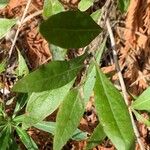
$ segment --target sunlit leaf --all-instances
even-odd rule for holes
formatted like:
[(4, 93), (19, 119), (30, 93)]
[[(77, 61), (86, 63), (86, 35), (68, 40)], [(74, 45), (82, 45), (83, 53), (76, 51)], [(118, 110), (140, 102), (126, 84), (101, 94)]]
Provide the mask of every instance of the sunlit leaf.
[(15, 26), (16, 20), (14, 19), (12, 19), (0, 18), (0, 39), (4, 37), (11, 28), (14, 24)]
[(6, 5), (7, 7), (7, 5), (9, 1), (10, 0), (1, 0), (0, 3), (0, 9), (4, 8)]
[(124, 149), (124, 150), (133, 148), (135, 143), (134, 131), (133, 130), (132, 125), (128, 111), (126, 105), (122, 96), (119, 92), (113, 85), (100, 70), (98, 65), (96, 63), (97, 72), (96, 79), (96, 83), (94, 88), (95, 98), (95, 104), (98, 116), (100, 120), (100, 122), (103, 127), (104, 131), (106, 134), (110, 139), (117, 149)]
[(26, 112), (25, 117), (23, 122), (27, 125), (31, 126), (31, 125), (43, 120), (46, 117), (52, 113), (58, 108), (60, 104), (64, 99), (64, 98), (67, 94), (72, 86), (74, 82), (74, 80), (72, 81), (66, 85), (60, 88), (49, 91), (47, 91), (36, 93), (32, 93), (29, 98), (28, 101), (26, 108)]
[(95, 23), (93, 19), (87, 14), (83, 12), (77, 11), (66, 11), (57, 14), (50, 17), (40, 25), (40, 31), (41, 33), (49, 43), (51, 43), (55, 45), (57, 45), (64, 48), (77, 48), (84, 47), (87, 45), (100, 33), (101, 29), (99, 25)]
[(71, 90), (65, 98), (59, 109), (56, 120), (56, 129), (54, 138), (54, 142), (53, 149), (56, 150), (61, 150), (62, 148), (66, 143), (68, 139), (72, 136), (79, 124), (79, 123), (84, 111), (84, 108), (83, 99), (81, 99), (80, 94), (81, 93), (77, 90), (73, 90), (75, 89)]
[(25, 115), (21, 115), (14, 117), (12, 120), (17, 123), (22, 123), (24, 121), (25, 117)]
[(51, 0), (44, 0), (43, 13), (43, 17), (46, 18), (47, 18), (52, 15), (52, 4)]
[(50, 133), (54, 135), (55, 134), (56, 122), (40, 121), (42, 122), (38, 122), (37, 124), (34, 124), (34, 128), (35, 127), (43, 131)]
[(71, 139), (75, 140), (76, 141), (86, 140), (87, 138), (87, 132), (84, 132), (78, 129), (76, 129), (76, 130), (73, 134)]
[[(95, 62), (91, 62), (89, 67), (88, 70), (86, 78), (86, 80), (83, 86), (84, 98), (85, 105), (86, 105), (93, 91), (93, 90), (95, 83), (96, 77), (95, 79), (96, 75), (96, 69), (94, 63)], [(99, 63), (103, 52), (105, 47), (106, 40), (106, 38), (100, 46), (99, 46), (97, 51), (95, 55), (95, 56), (97, 63)]]
[(53, 60), (65, 60), (66, 52), (67, 54), (67, 49), (62, 48), (54, 45), (50, 44), (50, 47), (53, 57), (52, 56)]
[(61, 3), (57, 0), (44, 0), (43, 13), (43, 17), (46, 19), (52, 15), (56, 14), (64, 10), (63, 5), (61, 5)]
[(83, 11), (87, 10), (90, 6), (92, 6), (94, 0), (81, 0), (79, 4), (78, 5), (79, 10)]
[(18, 92), (22, 92), (26, 93), (27, 92), (40, 92), (49, 90), (56, 89), (63, 86), (73, 80), (76, 76), (78, 72), (83, 66), (83, 62), (85, 58), (85, 55), (81, 56), (69, 61), (53, 61), (48, 64), (41, 66), (40, 68), (24, 77), (24, 78), (20, 80), (14, 85), (13, 90), (13, 91)]
[(137, 110), (145, 110), (150, 111), (150, 87), (144, 91), (132, 104), (131, 107)]
[(21, 54), (19, 50), (18, 51), (18, 66), (16, 70), (16, 72), (17, 76), (21, 76), (26, 75), (29, 73), (29, 70), (25, 61), (25, 60)]
[(91, 16), (95, 22), (98, 22), (101, 17), (101, 10), (98, 9), (98, 10), (92, 13)]
[(4, 62), (3, 60), (0, 64), (0, 75), (4, 70), (5, 72), (6, 63), (5, 59)]
[(87, 149), (90, 150), (101, 143), (104, 139), (106, 136), (105, 131), (104, 133), (103, 128), (100, 123), (99, 123), (95, 129), (94, 130), (87, 143)]

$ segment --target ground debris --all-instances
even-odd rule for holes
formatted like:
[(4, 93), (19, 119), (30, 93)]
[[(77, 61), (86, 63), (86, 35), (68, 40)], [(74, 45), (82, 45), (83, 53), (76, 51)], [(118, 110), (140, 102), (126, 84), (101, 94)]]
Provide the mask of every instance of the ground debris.
[(125, 24), (123, 40), (125, 41), (124, 48), (123, 46), (120, 50), (121, 55), (120, 58), (120, 62), (122, 66), (123, 66), (125, 70), (124, 77), (126, 79), (127, 85), (130, 91), (136, 95), (141, 93), (142, 91), (148, 87), (150, 80), (150, 22), (149, 24), (150, 18), (150, 9), (149, 4), (150, 6), (150, 1), (148, 0), (131, 0), (128, 10), (126, 19)]

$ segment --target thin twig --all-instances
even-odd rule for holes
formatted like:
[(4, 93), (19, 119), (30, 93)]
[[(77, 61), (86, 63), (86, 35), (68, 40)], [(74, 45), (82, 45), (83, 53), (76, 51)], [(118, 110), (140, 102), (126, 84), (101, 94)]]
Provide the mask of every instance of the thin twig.
[(18, 26), (16, 33), (11, 46), (9, 53), (8, 60), (11, 58), (11, 55), (13, 51), (13, 49), (16, 43), (20, 30), (21, 27), (26, 15), (32, 0), (28, 0), (28, 1), (23, 14), (19, 25)]
[(116, 46), (114, 37), (110, 24), (109, 18), (107, 18), (106, 23), (107, 28), (109, 35), (111, 43), (111, 45), (113, 52), (113, 57), (116, 68), (118, 75), (122, 91), (125, 102), (128, 108), (131, 120), (135, 135), (137, 139), (137, 141), (139, 145), (141, 150), (145, 150), (144, 145), (140, 138), (140, 135), (135, 122), (133, 117), (131, 107), (130, 109), (128, 99), (126, 87), (124, 82), (123, 75), (122, 75), (118, 61), (116, 50)]
[(43, 12), (43, 10), (38, 10), (40, 11), (37, 11), (34, 13), (28, 16), (23, 20), (22, 24), (26, 23), (28, 21), (33, 18), (42, 14)]

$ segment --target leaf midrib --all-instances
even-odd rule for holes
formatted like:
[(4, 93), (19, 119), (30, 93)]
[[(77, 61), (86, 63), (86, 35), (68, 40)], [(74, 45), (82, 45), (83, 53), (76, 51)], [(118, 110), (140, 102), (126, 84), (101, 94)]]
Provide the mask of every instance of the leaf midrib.
[(88, 32), (86, 31), (90, 32), (94, 32), (92, 31), (96, 32), (94, 31), (100, 31), (100, 27), (99, 29), (84, 29), (86, 28), (82, 29), (76, 29), (62, 28), (51, 28), (51, 32), (52, 31), (56, 30), (57, 31), (61, 30), (61, 33), (63, 31), (67, 32), (65, 31), (70, 32), (68, 31), (73, 32)]
[(41, 78), (43, 79), (41, 80), (36, 81), (36, 83), (38, 83), (42, 81), (48, 80), (58, 77), (67, 73), (68, 75), (68, 73), (73, 71), (81, 67), (82, 66), (84, 66), (82, 65), (80, 66), (79, 66), (73, 69), (69, 70), (67, 70), (59, 74), (57, 74), (51, 77), (43, 78), (45, 79)]

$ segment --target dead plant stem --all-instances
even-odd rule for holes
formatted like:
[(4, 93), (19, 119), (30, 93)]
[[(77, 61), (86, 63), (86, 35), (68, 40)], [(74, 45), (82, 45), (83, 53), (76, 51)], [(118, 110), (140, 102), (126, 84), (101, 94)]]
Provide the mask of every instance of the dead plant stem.
[(42, 14), (43, 12), (43, 10), (38, 10), (40, 11), (37, 11), (34, 13), (28, 16), (23, 20), (22, 24), (26, 23), (28, 21), (33, 18)]
[(12, 44), (9, 52), (8, 61), (11, 57), (11, 55), (13, 51), (15, 45), (20, 31), (20, 29), (22, 25), (26, 15), (28, 11), (30, 5), (32, 1), (33, 0), (28, 0), (27, 3), (27, 5), (26, 6), (23, 14), (19, 24), (14, 38), (12, 42)]
[(122, 91), (123, 95), (126, 105), (127, 105), (131, 120), (134, 131), (136, 138), (141, 150), (145, 150), (143, 142), (142, 143), (141, 138), (135, 122), (133, 117), (131, 108), (129, 106), (128, 97), (126, 87), (124, 82), (123, 75), (122, 75), (118, 61), (116, 49), (116, 46), (114, 37), (110, 24), (109, 18), (107, 18), (106, 23), (107, 28), (109, 35), (111, 43), (111, 45), (113, 53), (113, 57), (116, 68), (118, 75)]

